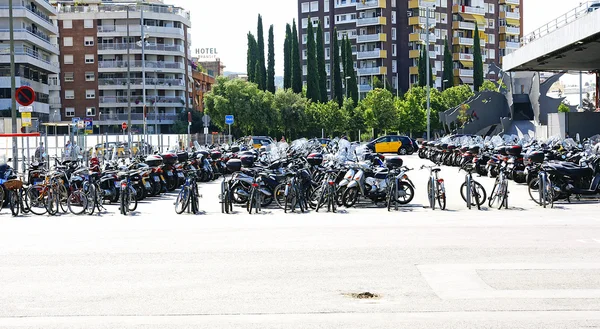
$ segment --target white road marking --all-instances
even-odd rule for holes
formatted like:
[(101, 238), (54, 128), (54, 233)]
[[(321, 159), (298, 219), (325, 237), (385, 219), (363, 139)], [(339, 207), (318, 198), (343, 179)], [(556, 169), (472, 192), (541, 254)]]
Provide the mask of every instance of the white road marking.
[(483, 299), (506, 298), (516, 299), (571, 298), (600, 298), (600, 289), (574, 289), (524, 290), (497, 290), (486, 284), (477, 274), (476, 270), (578, 270), (591, 269), (600, 270), (600, 263), (547, 264), (441, 264), (417, 265), (418, 269), (438, 296), (443, 299)]

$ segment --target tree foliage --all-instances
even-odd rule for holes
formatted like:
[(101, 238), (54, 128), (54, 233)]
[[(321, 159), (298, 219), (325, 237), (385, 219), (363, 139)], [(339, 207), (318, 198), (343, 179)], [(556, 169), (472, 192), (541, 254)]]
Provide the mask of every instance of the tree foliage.
[(562, 103), (558, 106), (558, 112), (561, 113), (568, 113), (570, 112), (570, 108), (566, 104)]
[(259, 70), (256, 75), (258, 78), (256, 81), (260, 90), (266, 90), (266, 69), (265, 64), (264, 41), (262, 17), (259, 13), (258, 17), (257, 28), (257, 60), (258, 66), (257, 64)]
[(354, 104), (358, 104), (358, 91), (357, 78), (356, 73), (354, 69), (354, 61), (352, 55), (352, 50), (350, 40), (346, 37), (346, 45), (345, 49), (346, 55), (345, 57), (346, 61), (344, 68), (344, 77), (351, 77), (347, 81), (347, 89), (348, 97), (352, 99)]
[(279, 113), (278, 117), (280, 118), (279, 125), (279, 129), (287, 136), (294, 138), (301, 136), (304, 131), (306, 123), (306, 115), (305, 113), (308, 103), (307, 99), (303, 97), (299, 94), (295, 93), (290, 89), (278, 90), (275, 94), (273, 104), (275, 111)]
[(397, 121), (397, 115), (394, 102), (394, 97), (390, 91), (383, 89), (375, 89), (367, 94), (364, 100), (361, 101), (359, 106), (362, 107), (365, 123), (368, 128), (374, 128), (387, 130), (388, 129), (393, 129)]
[(479, 91), (481, 86), (483, 83), (484, 76), (483, 69), (483, 65), (480, 40), (479, 31), (476, 23), (475, 28), (473, 59), (473, 76), (474, 80), (473, 83), (475, 91)]
[(307, 90), (306, 97), (314, 102), (320, 102), (319, 79), (319, 74), (317, 64), (315, 39), (312, 22), (309, 16), (308, 20), (307, 35), (307, 85), (306, 83)]
[(322, 26), (319, 20), (317, 31), (316, 42), (316, 55), (318, 78), (318, 83), (320, 95), (319, 100), (322, 102), (328, 102), (327, 83), (327, 74), (325, 66), (325, 56), (323, 35), (323, 31)]
[(292, 49), (291, 47), (292, 55), (291, 54), (292, 62), (292, 73), (291, 77), (292, 81), (292, 90), (296, 93), (301, 93), (303, 88), (302, 81), (302, 71), (300, 63), (299, 47), (298, 34), (295, 20), (294, 18), (292, 28)]
[(248, 40), (247, 57), (247, 70), (248, 80), (251, 82), (255, 82), (256, 72), (255, 72), (257, 57), (257, 48), (258, 48), (256, 40), (253, 34), (249, 32), (247, 36)]
[(445, 103), (446, 108), (453, 108), (459, 105), (469, 99), (469, 98), (474, 96), (474, 93), (468, 85), (459, 85), (445, 90), (441, 93)]
[(292, 47), (292, 43), (291, 28), (290, 23), (286, 24), (286, 28), (284, 46), (284, 89), (288, 89), (291, 88), (291, 79), (292, 73), (291, 75), (292, 65), (291, 67), (292, 61), (291, 55)]
[(454, 86), (453, 63), (452, 53), (450, 50), (447, 37), (444, 42), (444, 51), (443, 70), (442, 89), (446, 89), (450, 88)]
[(337, 28), (335, 28), (333, 34), (332, 38), (331, 53), (331, 68), (332, 74), (331, 78), (332, 84), (331, 88), (332, 92), (332, 99), (336, 100), (340, 105), (343, 104), (342, 78), (341, 75), (340, 50), (338, 36)]
[(269, 31), (268, 42), (268, 54), (267, 77), (267, 90), (271, 92), (271, 93), (275, 93), (275, 63), (274, 36), (273, 25), (270, 25)]

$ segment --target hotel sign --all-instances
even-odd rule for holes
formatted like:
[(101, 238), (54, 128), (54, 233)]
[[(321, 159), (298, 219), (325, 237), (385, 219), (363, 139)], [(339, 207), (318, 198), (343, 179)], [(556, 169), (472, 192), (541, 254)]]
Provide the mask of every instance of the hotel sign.
[(218, 57), (218, 53), (217, 48), (196, 48), (195, 50), (195, 54), (197, 55), (199, 59), (214, 59)]

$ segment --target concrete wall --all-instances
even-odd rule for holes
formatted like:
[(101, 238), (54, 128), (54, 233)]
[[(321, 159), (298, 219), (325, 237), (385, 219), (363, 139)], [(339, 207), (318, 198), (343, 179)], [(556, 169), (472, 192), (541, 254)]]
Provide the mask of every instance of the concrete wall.
[(581, 138), (587, 138), (600, 133), (600, 112), (573, 112), (569, 113), (560, 113), (565, 116), (565, 126), (566, 132), (569, 136), (574, 138), (578, 132)]

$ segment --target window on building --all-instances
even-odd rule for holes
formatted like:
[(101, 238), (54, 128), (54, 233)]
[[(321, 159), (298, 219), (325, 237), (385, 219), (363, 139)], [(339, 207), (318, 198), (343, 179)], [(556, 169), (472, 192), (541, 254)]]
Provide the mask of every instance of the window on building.
[(392, 44), (392, 56), (396, 56), (397, 54), (397, 46), (396, 44)]
[(75, 97), (74, 90), (65, 90), (65, 99), (75, 99)]
[(325, 44), (329, 44), (330, 42), (330, 34), (329, 32), (325, 32), (324, 35)]
[(74, 46), (73, 45), (73, 38), (71, 37), (64, 37), (63, 40), (63, 46), (68, 47)]
[(392, 63), (392, 73), (397, 73), (397, 61), (393, 60)]
[(86, 116), (95, 116), (96, 114), (96, 108), (94, 107), (86, 107)]
[(310, 11), (313, 12), (318, 12), (319, 10), (319, 1), (311, 1), (310, 6)]
[(317, 27), (319, 23), (319, 19), (318, 17), (315, 17), (311, 18), (311, 19), (313, 27), (315, 27), (316, 30), (316, 25)]
[(302, 56), (303, 60), (306, 60), (307, 58), (307, 49), (305, 49), (302, 51), (303, 55)]
[(495, 14), (495, 5), (493, 3), (489, 3), (491, 4), (488, 4), (488, 12), (493, 14), (494, 12)]
[(308, 18), (303, 18), (302, 21), (302, 28), (307, 28), (308, 26)]
[(396, 28), (392, 28), (391, 31), (392, 36), (392, 40), (396, 40)]
[(88, 81), (95, 81), (95, 72), (86, 72), (85, 75), (85, 80)]
[(89, 90), (86, 90), (86, 99), (95, 99), (95, 90), (93, 89)]
[(326, 25), (323, 27), (328, 28), (330, 27), (330, 18), (329, 16), (325, 16), (324, 21), (325, 21), (324, 25)]
[(329, 12), (329, 0), (324, 0), (324, 12)]
[(84, 28), (92, 28), (94, 27), (94, 23), (92, 19), (85, 19), (84, 22)]
[(64, 81), (67, 82), (73, 82), (74, 80), (74, 73), (72, 72), (65, 72), (64, 75)]
[(94, 44), (94, 37), (89, 36), (85, 36), (87, 37), (84, 37), (84, 46), (93, 46)]
[(327, 47), (325, 49), (325, 59), (330, 59), (330, 49), (331, 48)]
[(307, 43), (307, 34), (302, 34), (302, 43), (305, 44)]
[(307, 65), (303, 65), (302, 71), (303, 69), (303, 75), (307, 75)]
[(440, 3), (438, 5), (443, 8), (446, 8), (447, 6), (447, 5), (446, 1), (439, 1)]
[(86, 54), (85, 57), (85, 62), (86, 64), (90, 64), (94, 63), (95, 59), (94, 54)]
[(488, 27), (492, 29), (495, 28), (495, 20), (493, 19), (488, 19)]
[(304, 3), (302, 3), (302, 13), (308, 13), (310, 10), (310, 3), (306, 2)]
[(396, 24), (396, 12), (394, 11), (392, 11), (391, 16), (392, 24)]
[(488, 51), (489, 57), (491, 59), (495, 59), (496, 55), (495, 57), (495, 49), (489, 49), (489, 53)]
[(324, 65), (326, 66), (325, 67), (327, 75), (330, 75), (330, 64), (328, 63)]
[(73, 64), (73, 55), (64, 55), (63, 60), (64, 64)]
[(61, 21), (63, 22), (63, 28), (66, 29), (72, 29), (72, 20), (65, 20)]
[(493, 34), (488, 34), (488, 43), (491, 44), (495, 44), (495, 35)]
[(396, 0), (392, 0), (391, 4), (394, 9), (396, 6)]
[(75, 115), (75, 108), (71, 107), (67, 107), (66, 109), (65, 107), (65, 116), (68, 117), (74, 117)]
[(447, 24), (448, 22), (448, 15), (446, 13), (442, 13), (441, 16), (440, 21), (442, 22), (440, 23)]

